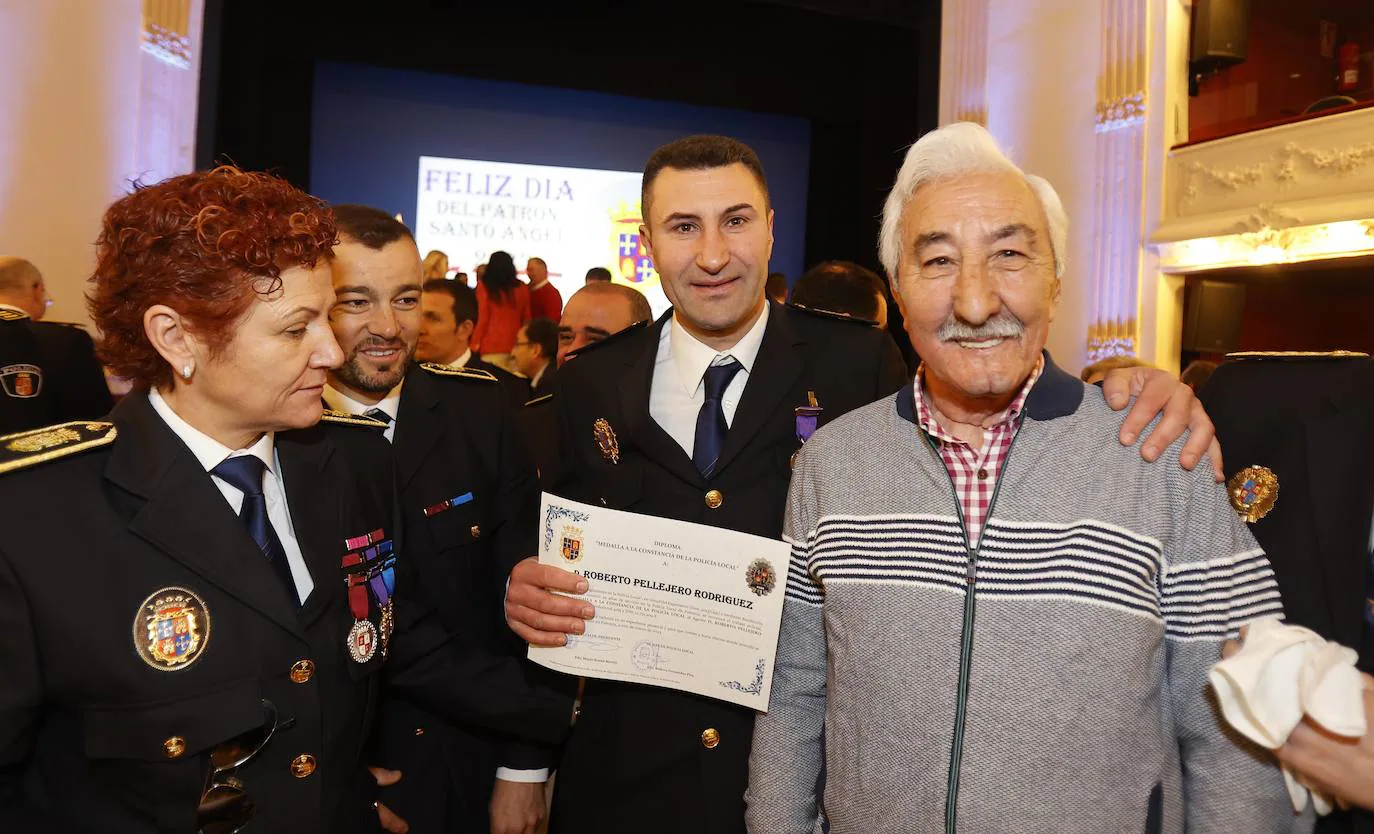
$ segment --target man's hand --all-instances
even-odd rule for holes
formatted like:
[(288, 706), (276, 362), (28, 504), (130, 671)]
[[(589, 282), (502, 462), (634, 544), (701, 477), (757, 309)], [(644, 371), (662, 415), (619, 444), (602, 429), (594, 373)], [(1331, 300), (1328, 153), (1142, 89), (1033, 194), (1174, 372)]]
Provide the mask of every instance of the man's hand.
[(1191, 471), (1205, 453), (1210, 453), (1214, 477), (1219, 484), (1225, 480), (1220, 447), (1215, 438), (1215, 428), (1191, 388), (1164, 371), (1152, 368), (1114, 368), (1103, 381), (1103, 394), (1110, 408), (1121, 411), (1132, 395), (1137, 399), (1122, 425), (1119, 438), (1122, 445), (1131, 445), (1157, 414), (1162, 414), (1161, 420), (1147, 436), (1142, 446), (1141, 455), (1146, 461), (1154, 462), (1164, 449), (1181, 436), (1185, 428), (1191, 433), (1180, 453), (1179, 462), (1184, 469)]
[(499, 779), (495, 783), (490, 806), (491, 834), (535, 834), (546, 813), (545, 794), (545, 782), (516, 782)]
[(1335, 735), (1306, 719), (1295, 728), (1277, 754), (1280, 761), (1299, 774), (1311, 785), (1350, 804), (1374, 811), (1374, 679), (1365, 673), (1363, 694), (1367, 731), (1362, 738), (1356, 739)]
[(584, 621), (594, 616), (594, 607), (588, 602), (556, 594), (551, 591), (579, 594), (586, 593), (588, 586), (586, 580), (574, 573), (547, 565), (541, 565), (535, 557), (529, 557), (517, 564), (511, 573), (505, 601), (506, 620), (512, 630), (531, 645), (552, 647), (565, 645), (567, 634), (583, 634), (585, 627)]
[[(379, 802), (374, 802), (374, 807), (377, 812), (382, 828), (390, 834), (407, 834), (409, 830), (408, 822), (393, 813), (383, 804)], [(368, 768), (380, 788), (396, 784), (402, 777), (401, 771), (389, 770), (382, 768), (370, 767)]]

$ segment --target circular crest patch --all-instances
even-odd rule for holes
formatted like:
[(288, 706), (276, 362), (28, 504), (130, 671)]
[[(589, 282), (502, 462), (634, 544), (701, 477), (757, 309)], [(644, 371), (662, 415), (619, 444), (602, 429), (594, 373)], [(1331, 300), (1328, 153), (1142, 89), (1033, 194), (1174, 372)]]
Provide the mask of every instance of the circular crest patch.
[(356, 620), (347, 637), (347, 647), (351, 658), (355, 663), (365, 663), (372, 659), (378, 648), (379, 636), (376, 626), (369, 620)]
[(141, 659), (151, 667), (160, 671), (178, 671), (188, 668), (203, 654), (210, 636), (211, 620), (205, 602), (193, 592), (180, 587), (169, 587), (157, 591), (145, 600), (136, 615), (133, 627), (134, 645)]

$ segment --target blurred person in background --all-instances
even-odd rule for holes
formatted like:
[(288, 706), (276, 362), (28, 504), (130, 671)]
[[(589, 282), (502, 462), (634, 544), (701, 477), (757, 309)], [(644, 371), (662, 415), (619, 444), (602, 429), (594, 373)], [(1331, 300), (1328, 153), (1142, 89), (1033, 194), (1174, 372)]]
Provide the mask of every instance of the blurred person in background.
[(423, 272), (422, 276), (425, 280), (444, 279), (448, 278), (449, 262), (447, 255), (439, 250), (431, 250), (424, 259), (422, 268)]
[(530, 294), (530, 310), (532, 318), (544, 317), (556, 322), (562, 314), (563, 300), (561, 294), (550, 282), (547, 263), (541, 258), (533, 257), (527, 261), (526, 272)]
[(518, 280), (516, 268), (510, 254), (499, 250), (491, 254), (484, 270), (479, 267), (480, 276), (476, 290), (478, 306), (478, 318), (471, 340), (473, 348), (486, 361), (511, 371), (515, 370), (510, 353), (520, 327), (531, 318), (531, 295), (529, 286)]
[(791, 303), (798, 306), (846, 315), (869, 322), (881, 329), (887, 329), (888, 307), (884, 282), (872, 271), (850, 261), (827, 261), (814, 266), (803, 275), (792, 290)]

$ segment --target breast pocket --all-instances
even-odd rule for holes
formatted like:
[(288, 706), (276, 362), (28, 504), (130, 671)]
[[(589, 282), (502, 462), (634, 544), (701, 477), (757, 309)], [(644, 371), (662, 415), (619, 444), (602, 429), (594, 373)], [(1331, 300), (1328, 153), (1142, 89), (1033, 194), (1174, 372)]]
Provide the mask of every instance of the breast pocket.
[(448, 503), (466, 497), (462, 504), (440, 503), (426, 508), (426, 524), (438, 552), (455, 550), (481, 541), (492, 536), (495, 532), (485, 501), (474, 496), (469, 492), (457, 499), (447, 499)]

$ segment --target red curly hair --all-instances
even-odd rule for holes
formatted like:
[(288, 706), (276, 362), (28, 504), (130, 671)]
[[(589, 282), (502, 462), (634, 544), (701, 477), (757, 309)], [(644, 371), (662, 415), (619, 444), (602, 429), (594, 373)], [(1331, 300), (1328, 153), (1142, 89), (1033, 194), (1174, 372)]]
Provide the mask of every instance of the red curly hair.
[(113, 371), (141, 388), (170, 385), (174, 373), (146, 336), (142, 317), (149, 307), (162, 303), (180, 312), (192, 332), (206, 341), (213, 354), (232, 341), (235, 324), (259, 294), (270, 294), (280, 286), (280, 272), (299, 266), (311, 267), (330, 256), (337, 237), (333, 214), (325, 203), (273, 175), (223, 166), (210, 171), (177, 176), (151, 186), (136, 186), (134, 191), (111, 205), (104, 217), (87, 309), (103, 335), (99, 356)]

